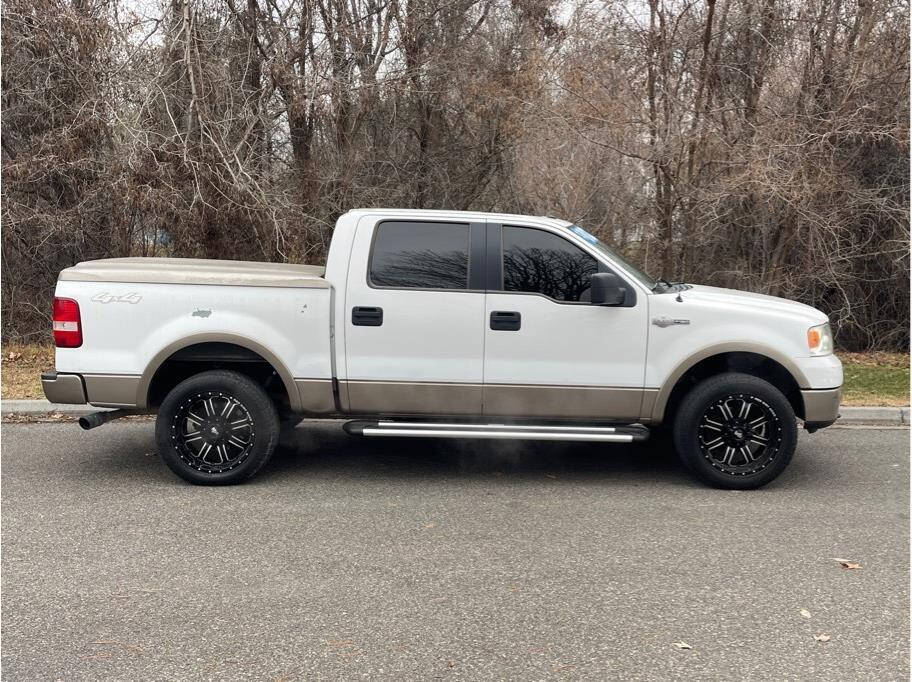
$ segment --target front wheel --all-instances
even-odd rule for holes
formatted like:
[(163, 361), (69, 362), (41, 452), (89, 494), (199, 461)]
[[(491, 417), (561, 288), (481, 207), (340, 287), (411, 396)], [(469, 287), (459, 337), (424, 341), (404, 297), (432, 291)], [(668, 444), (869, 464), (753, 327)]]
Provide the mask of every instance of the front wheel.
[(156, 425), (156, 440), (164, 461), (173, 472), (191, 483), (206, 485), (224, 485), (237, 483), (250, 478), (267, 462), (275, 449), (279, 433), (279, 422), (275, 406), (263, 389), (248, 377), (233, 371), (214, 370), (198, 374), (183, 381), (166, 396), (159, 409)]
[(765, 485), (777, 477), (791, 461), (797, 442), (797, 426), (795, 414), (789, 402), (781, 392), (766, 381), (750, 375), (734, 373), (713, 376), (699, 384), (685, 396), (675, 417), (673, 431), (675, 447), (683, 464), (703, 482), (716, 487), (731, 489), (751, 489)]

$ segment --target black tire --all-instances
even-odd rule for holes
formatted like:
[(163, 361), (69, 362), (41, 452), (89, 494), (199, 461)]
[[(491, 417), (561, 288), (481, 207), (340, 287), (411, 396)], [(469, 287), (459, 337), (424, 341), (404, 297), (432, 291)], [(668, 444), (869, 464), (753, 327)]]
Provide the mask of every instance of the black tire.
[(277, 444), (280, 426), (275, 406), (264, 390), (248, 377), (233, 371), (213, 370), (194, 375), (182, 382), (169, 393), (160, 406), (156, 423), (156, 440), (163, 460), (174, 473), (191, 483), (203, 485), (226, 485), (242, 482), (254, 476), (270, 458)]
[(706, 379), (691, 390), (684, 398), (674, 419), (673, 432), (675, 448), (684, 466), (703, 482), (715, 487), (730, 489), (751, 489), (760, 487), (775, 479), (791, 461), (797, 442), (797, 426), (795, 414), (788, 400), (779, 390), (767, 382), (754, 376), (737, 373), (727, 373)]

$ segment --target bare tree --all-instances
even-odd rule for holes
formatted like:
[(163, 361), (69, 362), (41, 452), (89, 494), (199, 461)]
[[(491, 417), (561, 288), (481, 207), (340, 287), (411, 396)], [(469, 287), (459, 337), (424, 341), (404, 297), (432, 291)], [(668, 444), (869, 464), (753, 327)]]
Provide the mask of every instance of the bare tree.
[[(3, 331), (11, 338), (46, 338), (49, 300), (58, 270), (81, 259), (130, 254), (306, 261), (323, 259), (336, 216), (356, 205), (494, 210), (559, 215), (584, 224), (655, 274), (782, 295), (820, 307), (834, 319), (838, 343), (847, 348), (905, 348), (909, 340), (909, 9), (905, 0), (647, 0), (643, 3), (524, 0), (166, 0), (147, 16), (116, 0), (3, 0)], [(562, 279), (559, 263), (554, 273), (535, 271), (540, 278)]]

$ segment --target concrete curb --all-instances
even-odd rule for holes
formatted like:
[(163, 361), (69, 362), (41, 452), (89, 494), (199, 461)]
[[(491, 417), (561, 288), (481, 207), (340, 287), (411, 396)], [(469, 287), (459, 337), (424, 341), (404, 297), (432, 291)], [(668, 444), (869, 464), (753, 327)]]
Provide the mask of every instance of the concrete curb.
[(865, 407), (843, 406), (839, 409), (841, 416), (837, 424), (866, 424), (889, 425), (910, 425), (910, 407)]
[(45, 400), (3, 400), (0, 404), (0, 411), (4, 416), (8, 414), (29, 415), (38, 415), (61, 414), (74, 417), (105, 410), (105, 408), (97, 408), (90, 405), (75, 405), (53, 404)]
[[(844, 425), (857, 425), (861, 424), (880, 425), (910, 425), (910, 407), (854, 407), (844, 406), (840, 408), (841, 417), (837, 424)], [(0, 404), (0, 414), (5, 415), (12, 414), (38, 416), (43, 415), (58, 414), (75, 417), (94, 412), (101, 411), (105, 409), (84, 405), (68, 405), (52, 404), (45, 400), (3, 400)]]

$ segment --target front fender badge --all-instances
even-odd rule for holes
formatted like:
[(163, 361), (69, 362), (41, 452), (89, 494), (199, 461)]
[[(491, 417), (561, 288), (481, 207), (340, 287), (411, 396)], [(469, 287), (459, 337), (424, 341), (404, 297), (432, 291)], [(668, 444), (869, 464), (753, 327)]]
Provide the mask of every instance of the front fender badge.
[(690, 325), (690, 319), (684, 319), (678, 318), (676, 319), (665, 317), (652, 318), (652, 324), (663, 328), (674, 325)]

